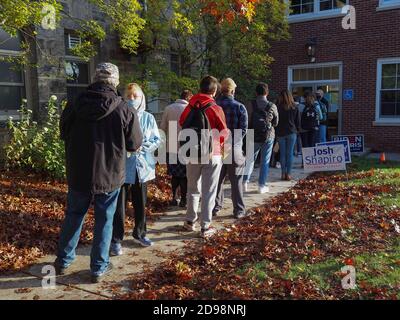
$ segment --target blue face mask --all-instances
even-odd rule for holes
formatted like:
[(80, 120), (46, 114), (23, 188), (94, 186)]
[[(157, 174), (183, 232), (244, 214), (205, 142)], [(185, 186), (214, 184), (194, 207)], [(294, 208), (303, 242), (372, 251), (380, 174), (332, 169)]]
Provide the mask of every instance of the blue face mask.
[(131, 107), (135, 108), (136, 110), (140, 107), (141, 101), (141, 99), (135, 99), (133, 100), (128, 100), (128, 106)]

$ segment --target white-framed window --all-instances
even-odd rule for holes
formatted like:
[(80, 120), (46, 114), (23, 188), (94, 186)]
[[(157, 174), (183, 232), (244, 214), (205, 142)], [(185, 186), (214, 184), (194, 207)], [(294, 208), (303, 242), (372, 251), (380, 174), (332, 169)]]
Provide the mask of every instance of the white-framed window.
[(18, 118), (19, 116), (18, 109), (19, 111), (22, 101), (22, 99), (26, 97), (25, 82), (25, 74), (22, 67), (11, 62), (8, 58), (18, 57), (21, 53), (21, 40), (19, 36), (15, 37), (11, 37), (10, 35), (0, 28), (0, 121), (6, 121), (9, 117)]
[(65, 59), (65, 71), (67, 79), (67, 100), (72, 102), (76, 100), (81, 93), (85, 91), (90, 82), (90, 67), (89, 63), (80, 58), (76, 56), (72, 55), (71, 50), (77, 45), (81, 43), (81, 38), (78, 37), (71, 32), (65, 32), (65, 50), (66, 54)]
[(378, 10), (387, 10), (391, 9), (400, 8), (400, 0), (380, 0)]
[(376, 123), (393, 123), (400, 124), (400, 57), (398, 58), (379, 59), (377, 65), (376, 113)]
[(337, 16), (342, 16), (343, 14), (341, 10), (344, 6), (348, 4), (348, 0), (284, 0), (288, 3), (289, 9), (288, 22), (301, 22), (305, 21), (318, 19), (329, 18)]

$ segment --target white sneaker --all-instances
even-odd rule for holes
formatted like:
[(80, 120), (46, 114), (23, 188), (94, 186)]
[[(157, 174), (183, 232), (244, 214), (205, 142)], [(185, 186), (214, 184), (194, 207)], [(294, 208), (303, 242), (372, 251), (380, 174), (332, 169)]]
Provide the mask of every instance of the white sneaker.
[(276, 164), (276, 168), (279, 169), (281, 169), (281, 165), (280, 162), (277, 162)]
[(265, 194), (270, 192), (270, 190), (268, 186), (260, 186), (259, 189), (259, 194)]
[(218, 232), (217, 231), (215, 228), (211, 227), (207, 228), (209, 229), (202, 229), (201, 232), (201, 237), (203, 238), (207, 238), (211, 237)]
[(250, 183), (246, 182), (243, 184), (243, 188), (244, 192), (248, 192), (249, 190), (249, 184)]
[(189, 232), (193, 232), (197, 231), (196, 224), (197, 223), (192, 223), (188, 221), (185, 221), (185, 222), (183, 226), (184, 230)]

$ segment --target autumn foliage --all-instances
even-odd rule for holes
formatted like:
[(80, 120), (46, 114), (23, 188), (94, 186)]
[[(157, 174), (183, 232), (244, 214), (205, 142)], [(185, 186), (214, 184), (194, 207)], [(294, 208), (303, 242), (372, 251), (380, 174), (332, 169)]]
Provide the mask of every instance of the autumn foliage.
[(231, 1), (217, 0), (213, 1), (207, 0), (202, 0), (203, 7), (201, 11), (202, 15), (209, 15), (213, 16), (218, 24), (225, 22), (229, 23), (233, 23), (237, 19), (244, 19), (251, 23), (253, 18), (256, 13), (256, 9), (257, 5), (261, 3), (261, 0), (237, 0)]
[[(0, 170), (0, 272), (15, 271), (27, 267), (46, 254), (52, 254), (56, 252), (58, 237), (64, 216), (67, 190), (67, 185), (35, 174), (2, 172)], [(149, 185), (149, 196), (147, 208), (147, 214), (151, 217), (156, 218), (158, 213), (164, 211), (170, 199), (166, 169), (163, 165), (157, 168), (157, 178), (155, 182)], [(80, 244), (90, 244), (93, 236), (94, 214), (90, 209), (80, 237)], [(132, 228), (133, 222), (133, 209), (131, 208), (128, 213), (127, 226)]]
[[(232, 226), (206, 242), (190, 243), (183, 253), (178, 253), (152, 272), (138, 275), (131, 279), (132, 293), (118, 296), (123, 299), (354, 299), (363, 298), (386, 299), (396, 298), (396, 287), (377, 287), (361, 282), (357, 291), (345, 291), (341, 286), (341, 267), (347, 265), (355, 265), (354, 256), (367, 252), (378, 252), (391, 247), (391, 241), (399, 237), (394, 226), (400, 224), (400, 208), (387, 209), (372, 200), (382, 194), (395, 194), (399, 191), (392, 185), (346, 185), (344, 175), (318, 175), (302, 181), (291, 190), (277, 197), (255, 210), (252, 216)], [(330, 287), (324, 290), (312, 279), (304, 277), (292, 279), (288, 275), (293, 265), (301, 262), (312, 266), (332, 258), (339, 259), (339, 268), (332, 271), (327, 270)], [(256, 263), (263, 263), (264, 276), (261, 282), (255, 275)], [(373, 176), (374, 171), (352, 174), (351, 179), (367, 178)]]

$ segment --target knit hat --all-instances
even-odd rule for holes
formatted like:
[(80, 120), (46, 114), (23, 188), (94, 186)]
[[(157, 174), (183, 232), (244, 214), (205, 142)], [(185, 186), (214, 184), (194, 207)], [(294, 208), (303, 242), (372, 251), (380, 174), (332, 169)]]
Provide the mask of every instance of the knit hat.
[(237, 86), (235, 82), (230, 78), (226, 78), (228, 79), (224, 79), (221, 83), (221, 91), (224, 93), (230, 93), (232, 91), (236, 90)]
[(97, 65), (94, 78), (94, 82), (98, 82), (105, 83), (111, 85), (116, 88), (119, 84), (119, 70), (117, 66), (113, 64), (109, 63), (101, 63)]

